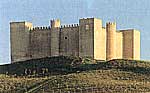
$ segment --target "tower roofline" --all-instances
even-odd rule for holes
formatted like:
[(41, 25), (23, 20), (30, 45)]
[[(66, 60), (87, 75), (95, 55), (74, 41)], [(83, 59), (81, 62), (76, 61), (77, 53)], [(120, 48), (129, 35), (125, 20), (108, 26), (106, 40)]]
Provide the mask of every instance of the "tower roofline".
[(27, 21), (18, 21), (14, 22), (10, 22), (10, 24), (13, 23), (25, 23)]
[(123, 29), (119, 30), (116, 30), (121, 32), (126, 31), (137, 31), (141, 32), (139, 30), (135, 29)]
[(31, 23), (33, 22), (21, 21), (17, 21), (13, 22), (14, 21), (10, 22), (10, 24), (19, 23)]
[(100, 19), (101, 21), (101, 18), (92, 17), (89, 17), (85, 18), (80, 18), (80, 20), (85, 19)]

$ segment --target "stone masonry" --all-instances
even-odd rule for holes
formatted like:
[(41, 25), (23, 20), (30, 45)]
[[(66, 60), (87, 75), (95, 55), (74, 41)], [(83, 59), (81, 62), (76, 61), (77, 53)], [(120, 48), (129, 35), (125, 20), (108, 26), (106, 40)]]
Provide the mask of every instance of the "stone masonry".
[(70, 56), (89, 57), (97, 60), (101, 60), (122, 59), (128, 59), (139, 60), (140, 58), (140, 32), (136, 30), (132, 29), (124, 30), (116, 30), (116, 23), (114, 23), (110, 22), (106, 23), (106, 27), (102, 27), (102, 20), (95, 18), (88, 18), (84, 19), (84, 18), (79, 20), (79, 24), (64, 25), (64, 26), (61, 25), (60, 20), (51, 20), (50, 22), (50, 26), (46, 27), (33, 27), (32, 23), (26, 22), (11, 22), (10, 24), (10, 28), (11, 50), (11, 61), (14, 62), (26, 60), (51, 56), (59, 56), (61, 55), (66, 56)]

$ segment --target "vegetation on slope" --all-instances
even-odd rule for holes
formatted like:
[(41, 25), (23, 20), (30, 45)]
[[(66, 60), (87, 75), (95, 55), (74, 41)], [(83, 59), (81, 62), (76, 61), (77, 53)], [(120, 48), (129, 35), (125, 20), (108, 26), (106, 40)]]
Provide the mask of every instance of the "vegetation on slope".
[[(6, 76), (4, 75), (0, 77), (0, 89), (2, 91), (7, 87), (15, 86), (15, 88), (11, 88), (11, 91), (16, 91), (21, 90), (22, 92), (27, 91), (31, 93), (35, 92), (35, 93), (39, 92), (40, 93), (44, 91), (45, 93), (49, 93), (54, 92), (56, 93), (61, 91), (63, 93), (68, 91), (73, 92), (85, 92), (89, 91), (89, 93), (94, 90), (97, 91), (106, 93), (110, 92), (114, 93), (115, 92), (132, 92), (136, 93), (143, 92), (150, 92), (150, 64), (149, 62), (130, 60), (112, 60), (108, 62), (104, 62), (94, 63), (95, 61), (82, 59), (77, 57), (66, 57), (60, 56), (62, 57), (54, 57), (38, 59), (29, 60), (24, 62), (20, 62), (9, 65), (6, 65), (0, 66), (0, 69), (4, 69), (0, 71), (0, 73), (4, 74), (8, 74)], [(34, 83), (29, 83), (26, 81), (31, 81)], [(22, 80), (26, 80), (25, 84)], [(40, 77), (42, 76), (48, 76), (46, 77)], [(5, 86), (3, 83), (6, 82)], [(17, 93), (21, 93), (20, 91)], [(89, 62), (84, 62), (87, 61)], [(2, 85), (3, 84), (3, 88)]]
[(55, 77), (50, 79), (49, 83), (42, 88), (41, 87), (39, 93), (43, 91), (43, 90), (48, 93), (53, 91), (58, 92), (61, 90), (62, 93), (64, 93), (68, 91), (72, 92), (77, 91), (82, 91), (82, 92), (87, 90), (88, 88), (89, 92), (96, 88), (97, 91), (101, 92), (110, 93), (110, 92), (113, 93), (120, 92), (118, 93), (128, 92), (126, 93), (131, 92), (137, 93), (144, 92), (150, 92), (150, 77), (140, 74), (136, 74), (132, 72), (120, 71), (121, 70), (112, 69), (110, 70), (97, 70), (87, 71), (80, 73), (76, 73), (60, 76)]
[(37, 84), (38, 83), (42, 82), (48, 78), (31, 78), (19, 77), (15, 77), (4, 75), (1, 74), (0, 77), (0, 93), (22, 93), (26, 91), (28, 91), (26, 90), (31, 88), (29, 87), (33, 87), (32, 86)]
[(77, 57), (72, 57), (60, 56), (58, 57), (49, 57), (37, 59), (35, 59), (24, 61), (14, 63), (0, 66), (0, 73), (3, 74), (13, 75), (22, 76), (30, 76), (28, 75), (37, 76), (43, 76), (51, 74), (51, 75), (54, 74), (65, 74), (70, 72), (71, 73), (69, 69), (70, 69), (75, 66), (79, 64), (81, 64), (81, 58)]

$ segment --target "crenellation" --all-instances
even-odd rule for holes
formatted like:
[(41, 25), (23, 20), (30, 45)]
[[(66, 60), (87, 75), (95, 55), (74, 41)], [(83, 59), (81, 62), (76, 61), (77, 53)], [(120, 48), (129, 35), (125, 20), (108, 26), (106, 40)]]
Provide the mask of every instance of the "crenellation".
[(31, 29), (29, 29), (35, 31), (40, 30), (50, 30), (51, 28), (47, 26), (42, 26), (40, 27), (34, 27)]
[(34, 27), (33, 28), (32, 23), (24, 22), (12, 22), (10, 23), (11, 47), (11, 56), (12, 62), (20, 61), (21, 60), (25, 60), (50, 56), (60, 56), (58, 55), (70, 56), (89, 57), (98, 60), (102, 60), (123, 59), (140, 59), (140, 32), (134, 29), (123, 30), (119, 30), (119, 32), (116, 28), (116, 22), (107, 22), (105, 27), (102, 26), (102, 21), (101, 19), (93, 18), (82, 18), (80, 19), (79, 20), (79, 24), (73, 24), (61, 25), (60, 20), (58, 19), (54, 19), (50, 20), (50, 25), (48, 26), (40, 26)]
[(107, 22), (106, 25), (116, 25), (116, 22)]
[(79, 25), (77, 24), (71, 24), (67, 25), (61, 25), (60, 29), (61, 27), (62, 29), (65, 28), (70, 28), (79, 27)]
[(87, 20), (94, 19), (94, 17), (90, 17), (92, 18), (82, 18), (79, 20)]
[(38, 30), (39, 28), (40, 27), (35, 27), (35, 30)]
[(60, 27), (60, 20), (58, 19), (54, 20), (50, 20), (51, 28), (55, 28)]

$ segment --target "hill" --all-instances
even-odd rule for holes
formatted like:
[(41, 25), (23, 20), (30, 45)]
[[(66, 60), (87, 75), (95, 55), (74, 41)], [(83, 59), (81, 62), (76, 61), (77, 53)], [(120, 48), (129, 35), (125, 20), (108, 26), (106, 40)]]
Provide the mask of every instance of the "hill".
[(76, 57), (66, 57), (60, 56), (62, 57), (52, 57), (37, 59), (35, 59), (17, 63), (5, 65), (0, 66), (0, 73), (2, 74), (0, 77), (0, 90), (1, 92), (10, 93), (23, 93), (27, 91), (26, 93), (64, 93), (70, 91), (68, 92), (77, 93), (84, 93), (99, 92), (104, 93), (125, 92), (127, 93), (132, 92), (136, 93), (143, 92), (150, 92), (150, 63), (148, 62), (132, 60), (113, 60), (106, 62), (96, 62), (88, 58), (84, 59), (83, 59)]

